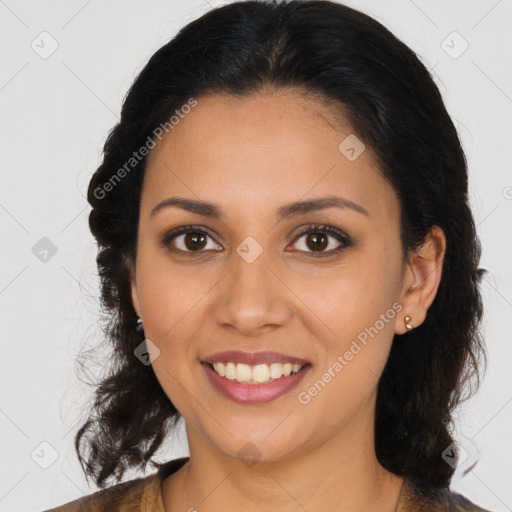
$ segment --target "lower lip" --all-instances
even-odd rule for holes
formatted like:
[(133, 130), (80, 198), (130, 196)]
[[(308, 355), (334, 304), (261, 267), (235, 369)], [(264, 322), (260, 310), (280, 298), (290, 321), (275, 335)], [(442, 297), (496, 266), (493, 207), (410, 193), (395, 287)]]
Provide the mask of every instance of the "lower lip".
[(240, 383), (235, 380), (230, 380), (217, 374), (207, 363), (201, 363), (208, 377), (215, 388), (226, 397), (238, 403), (249, 404), (255, 404), (266, 403), (276, 399), (286, 394), (296, 387), (312, 366), (306, 365), (298, 372), (289, 376), (280, 378), (274, 381), (264, 384), (244, 384)]

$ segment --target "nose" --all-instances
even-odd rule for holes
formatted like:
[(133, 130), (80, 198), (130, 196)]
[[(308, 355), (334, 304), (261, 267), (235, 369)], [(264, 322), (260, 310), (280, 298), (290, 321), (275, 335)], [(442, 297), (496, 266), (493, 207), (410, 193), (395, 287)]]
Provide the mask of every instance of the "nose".
[(269, 330), (275, 329), (286, 324), (294, 316), (289, 298), (292, 293), (275, 270), (270, 267), (275, 267), (268, 259), (264, 250), (261, 255), (252, 262), (248, 262), (237, 253), (233, 253), (231, 270), (223, 280), (223, 284), (217, 290), (218, 298), (214, 307), (215, 320), (221, 327), (234, 329), (244, 336), (249, 337), (255, 337)]

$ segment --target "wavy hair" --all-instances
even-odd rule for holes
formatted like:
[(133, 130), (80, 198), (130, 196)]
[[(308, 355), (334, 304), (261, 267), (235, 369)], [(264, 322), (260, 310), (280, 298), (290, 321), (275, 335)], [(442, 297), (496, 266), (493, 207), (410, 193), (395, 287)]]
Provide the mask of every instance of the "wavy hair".
[(375, 425), (375, 447), (377, 458), (386, 469), (430, 488), (448, 487), (454, 470), (441, 455), (452, 442), (452, 410), (474, 393), (463, 394), (475, 376), (479, 387), (481, 358), (486, 356), (479, 324), (483, 313), (479, 284), (485, 270), (478, 267), (481, 249), (469, 203), (467, 165), (459, 137), (432, 76), (413, 51), (376, 20), (352, 8), (328, 0), (279, 2), (275, 1), (238, 1), (210, 11), (186, 25), (170, 41), (155, 52), (134, 81), (123, 102), (120, 120), (109, 133), (103, 148), (103, 158), (88, 186), (89, 227), (98, 244), (97, 264), (101, 285), (101, 304), (107, 315), (102, 329), (112, 353), (105, 375), (98, 379), (86, 420), (75, 435), (75, 449), (86, 476), (105, 488), (109, 479), (121, 480), (126, 469), (144, 469), (147, 463), (160, 466), (151, 459), (181, 416), (159, 384), (151, 365), (143, 365), (133, 353), (145, 336), (135, 330), (136, 317), (130, 294), (130, 275), (136, 260), (140, 197), (147, 157), (133, 159), (134, 152), (154, 138), (156, 128), (164, 124), (192, 97), (210, 94), (249, 95), (264, 90), (299, 90), (341, 110), (357, 136), (375, 152), (381, 173), (397, 192), (401, 205), (401, 240), (404, 255), (420, 247), (433, 224), (442, 227), (448, 241), (438, 291), (422, 325), (393, 339), (390, 355), (378, 385)]

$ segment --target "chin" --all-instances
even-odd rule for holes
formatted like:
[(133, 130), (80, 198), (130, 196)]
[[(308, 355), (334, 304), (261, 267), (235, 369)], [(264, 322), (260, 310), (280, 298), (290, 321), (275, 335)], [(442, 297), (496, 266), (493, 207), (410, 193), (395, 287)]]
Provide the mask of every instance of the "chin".
[[(294, 457), (298, 451), (298, 447), (296, 444), (292, 445), (287, 445), (286, 440), (281, 438), (269, 439), (266, 434), (253, 437), (246, 435), (239, 439), (230, 439), (228, 446), (218, 446), (219, 449), (229, 456), (237, 459), (248, 466), (258, 463), (271, 463), (284, 461)], [(291, 438), (287, 437), (288, 441)]]

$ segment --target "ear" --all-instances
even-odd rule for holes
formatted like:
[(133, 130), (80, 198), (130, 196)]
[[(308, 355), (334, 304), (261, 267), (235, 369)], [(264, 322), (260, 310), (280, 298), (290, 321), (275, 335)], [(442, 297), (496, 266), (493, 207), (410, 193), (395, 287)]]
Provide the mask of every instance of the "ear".
[(404, 274), (400, 302), (403, 307), (402, 311), (403, 315), (398, 318), (395, 328), (395, 334), (402, 334), (407, 332), (404, 320), (405, 316), (411, 316), (410, 324), (415, 328), (423, 323), (426, 317), (428, 309), (434, 300), (441, 280), (444, 257), (446, 249), (446, 238), (442, 229), (438, 226), (432, 226), (424, 244), (415, 251), (410, 253)]
[(136, 278), (135, 265), (131, 263), (129, 267), (130, 271), (130, 281), (131, 293), (132, 303), (136, 313), (138, 315), (141, 310), (140, 305), (139, 296), (137, 287)]

